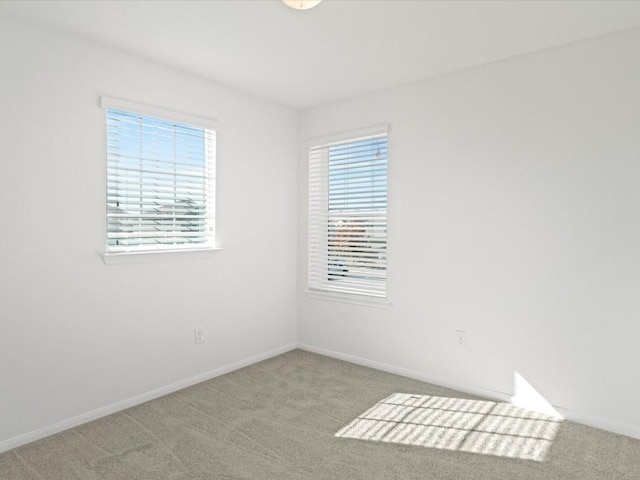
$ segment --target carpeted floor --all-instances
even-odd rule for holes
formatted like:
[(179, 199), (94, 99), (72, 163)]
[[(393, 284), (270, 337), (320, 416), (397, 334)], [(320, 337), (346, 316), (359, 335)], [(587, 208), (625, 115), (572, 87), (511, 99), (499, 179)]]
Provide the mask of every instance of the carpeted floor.
[(523, 479), (640, 480), (640, 441), (534, 413), (307, 352), (296, 350), (0, 455), (0, 479), (95, 480), (297, 479), (435, 479), (512, 480)]

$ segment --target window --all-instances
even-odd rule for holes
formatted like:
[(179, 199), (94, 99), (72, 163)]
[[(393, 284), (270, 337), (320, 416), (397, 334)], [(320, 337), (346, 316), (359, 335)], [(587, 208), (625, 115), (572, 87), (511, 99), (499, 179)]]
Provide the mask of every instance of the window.
[(312, 143), (309, 154), (309, 272), (308, 279), (310, 291), (357, 295), (373, 298), (386, 298), (387, 228), (387, 127), (383, 126), (331, 139), (321, 139)]
[(214, 184), (216, 131), (199, 123), (176, 121), (173, 114), (154, 109), (152, 116), (139, 111), (151, 109), (116, 100), (102, 98), (106, 111), (107, 133), (107, 254), (160, 252), (210, 249), (214, 247), (214, 222), (215, 193)]

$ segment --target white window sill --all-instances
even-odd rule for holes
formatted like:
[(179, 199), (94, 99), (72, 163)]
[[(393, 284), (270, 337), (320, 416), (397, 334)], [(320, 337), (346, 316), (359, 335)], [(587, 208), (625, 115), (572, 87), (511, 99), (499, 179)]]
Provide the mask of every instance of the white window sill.
[(109, 253), (105, 253), (101, 255), (104, 263), (107, 265), (118, 264), (141, 263), (147, 263), (161, 261), (183, 260), (204, 259), (212, 257), (218, 251), (222, 248), (209, 248), (207, 249), (179, 250), (153, 251), (148, 251)]
[(391, 304), (386, 298), (374, 297), (362, 295), (358, 295), (343, 293), (312, 290), (307, 290), (305, 293), (311, 298), (336, 302), (354, 304), (364, 306), (379, 308), (388, 308)]

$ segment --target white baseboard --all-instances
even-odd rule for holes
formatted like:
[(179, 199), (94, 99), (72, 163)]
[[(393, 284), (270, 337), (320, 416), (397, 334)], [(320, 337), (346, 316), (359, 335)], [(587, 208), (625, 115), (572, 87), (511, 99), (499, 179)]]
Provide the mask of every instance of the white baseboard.
[[(422, 372), (404, 368), (352, 355), (334, 351), (306, 344), (299, 343), (298, 348), (304, 350), (356, 364), (399, 375), (451, 389), (483, 397), (489, 399), (511, 403), (512, 396), (511, 394), (478, 387), (454, 383)], [(640, 426), (626, 423), (611, 419), (573, 411), (565, 408), (553, 406), (556, 411), (565, 419), (577, 423), (638, 439), (640, 439)]]
[[(153, 390), (76, 416), (20, 435), (0, 442), (0, 453), (4, 452), (100, 418), (146, 402), (202, 382), (287, 352), (297, 348), (311, 352), (399, 375), (494, 400), (510, 402), (511, 398), (510, 394), (477, 387), (454, 383), (425, 373), (314, 346), (300, 343), (288, 345), (262, 353), (204, 373)], [(617, 421), (611, 419), (584, 414), (560, 407), (554, 407), (567, 420), (635, 438), (640, 439), (640, 426)]]
[(429, 375), (423, 372), (418, 371), (395, 366), (388, 364), (351, 355), (305, 344), (299, 344), (298, 348), (311, 352), (327, 356), (352, 363), (399, 375), (443, 387), (494, 400), (505, 402), (509, 402), (512, 398), (509, 394), (482, 388), (459, 384), (447, 381), (441, 378)]
[(20, 435), (0, 442), (0, 453), (5, 452), (12, 449), (52, 435), (100, 418), (149, 401), (205, 381), (298, 348), (298, 345), (294, 343), (249, 357), (233, 363), (138, 395), (79, 415)]

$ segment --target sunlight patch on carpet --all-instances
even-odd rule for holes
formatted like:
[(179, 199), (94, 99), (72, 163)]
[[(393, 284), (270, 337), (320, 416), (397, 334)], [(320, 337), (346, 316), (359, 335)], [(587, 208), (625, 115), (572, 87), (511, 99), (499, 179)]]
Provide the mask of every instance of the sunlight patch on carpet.
[(556, 416), (531, 411), (514, 405), (489, 401), (399, 393), (395, 393), (378, 403), (336, 433), (336, 437), (392, 443), (537, 461), (544, 461), (563, 419)]

